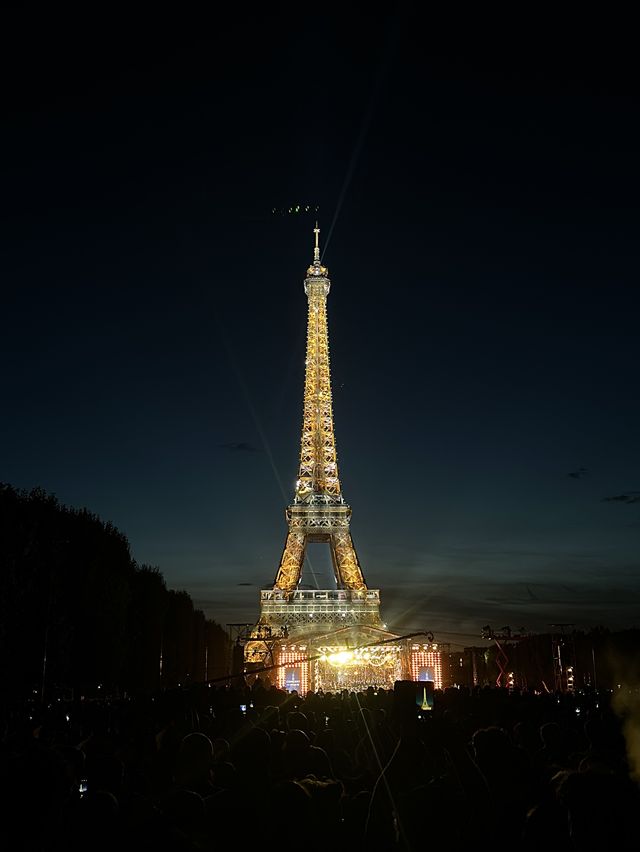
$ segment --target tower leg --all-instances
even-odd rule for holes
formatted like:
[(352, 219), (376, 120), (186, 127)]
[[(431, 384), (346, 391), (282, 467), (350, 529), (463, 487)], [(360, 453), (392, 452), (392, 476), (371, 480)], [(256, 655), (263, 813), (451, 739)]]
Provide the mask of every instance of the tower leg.
[(339, 588), (344, 588), (356, 590), (361, 590), (366, 588), (353, 543), (350, 532), (345, 531), (334, 533), (331, 537), (331, 550), (336, 573), (336, 578)]
[(280, 564), (276, 577), (274, 586), (285, 592), (291, 592), (295, 591), (301, 578), (306, 546), (306, 538), (305, 533), (289, 531)]

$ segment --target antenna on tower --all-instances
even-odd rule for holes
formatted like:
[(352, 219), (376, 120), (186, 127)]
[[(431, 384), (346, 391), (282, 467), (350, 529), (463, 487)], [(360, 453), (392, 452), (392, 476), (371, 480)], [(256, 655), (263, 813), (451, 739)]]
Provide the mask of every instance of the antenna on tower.
[(319, 235), (320, 232), (317, 219), (314, 230), (315, 236), (314, 259), (314, 263), (319, 263), (320, 261)]

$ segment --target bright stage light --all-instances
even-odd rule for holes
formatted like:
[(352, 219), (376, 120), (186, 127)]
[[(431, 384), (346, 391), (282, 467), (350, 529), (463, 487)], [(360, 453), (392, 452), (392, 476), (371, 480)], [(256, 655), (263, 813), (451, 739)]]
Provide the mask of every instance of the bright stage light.
[(340, 652), (332, 654), (327, 658), (331, 666), (338, 667), (346, 666), (354, 662), (354, 654), (350, 651), (340, 651)]

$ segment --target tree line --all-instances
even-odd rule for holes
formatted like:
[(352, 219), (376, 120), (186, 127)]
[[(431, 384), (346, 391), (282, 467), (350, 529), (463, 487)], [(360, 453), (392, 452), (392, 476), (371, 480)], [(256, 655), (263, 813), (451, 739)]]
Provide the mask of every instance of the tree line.
[(229, 669), (230, 646), (227, 632), (195, 606), (188, 592), (168, 589), (159, 568), (135, 562), (126, 536), (114, 526), (85, 509), (68, 508), (40, 487), (26, 492), (0, 482), (0, 669), (5, 690), (18, 695), (69, 692), (76, 694), (150, 694), (160, 689), (224, 677)]

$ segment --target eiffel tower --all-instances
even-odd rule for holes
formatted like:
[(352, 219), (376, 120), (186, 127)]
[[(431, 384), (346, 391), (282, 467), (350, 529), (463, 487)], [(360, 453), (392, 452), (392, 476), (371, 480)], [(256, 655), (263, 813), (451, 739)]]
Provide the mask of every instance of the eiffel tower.
[[(260, 617), (245, 645), (245, 663), (275, 665), (279, 653), (292, 646), (298, 655), (300, 647), (317, 650), (319, 641), (326, 648), (347, 648), (395, 638), (381, 621), (379, 591), (367, 587), (350, 532), (351, 508), (344, 500), (339, 477), (333, 418), (327, 318), (327, 298), (331, 287), (328, 270), (320, 260), (319, 229), (316, 223), (314, 257), (304, 280), (304, 288), (308, 301), (306, 360), (303, 415), (299, 469), (293, 501), (286, 509), (288, 531), (284, 548), (272, 587), (261, 590)], [(300, 587), (308, 544), (322, 542), (329, 547), (336, 588), (307, 590)]]
[(319, 229), (314, 229), (316, 239), (313, 264), (308, 268), (304, 286), (308, 301), (306, 367), (303, 419), (299, 471), (293, 504), (286, 509), (289, 531), (273, 588), (290, 598), (300, 582), (307, 544), (311, 542), (329, 543), (337, 588), (363, 594), (367, 589), (349, 530), (351, 510), (342, 496), (338, 470), (333, 420), (326, 302), (331, 287), (327, 269), (320, 262)]

